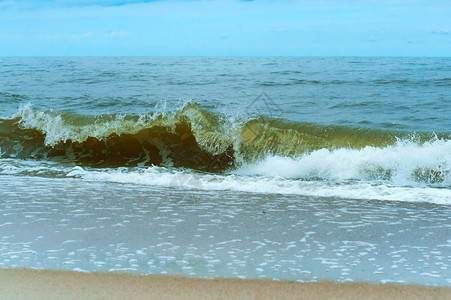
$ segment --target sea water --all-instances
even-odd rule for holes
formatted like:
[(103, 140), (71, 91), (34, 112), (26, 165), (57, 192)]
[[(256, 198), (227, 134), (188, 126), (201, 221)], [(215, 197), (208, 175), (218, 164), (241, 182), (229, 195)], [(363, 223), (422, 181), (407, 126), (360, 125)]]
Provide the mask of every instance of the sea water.
[(321, 280), (391, 282), (439, 285), (451, 285), (451, 210), (451, 83), (449, 58), (167, 57), (109, 57), (67, 58), (0, 58), (0, 266), (183, 275), (208, 278), (226, 277), (286, 279), (304, 281)]

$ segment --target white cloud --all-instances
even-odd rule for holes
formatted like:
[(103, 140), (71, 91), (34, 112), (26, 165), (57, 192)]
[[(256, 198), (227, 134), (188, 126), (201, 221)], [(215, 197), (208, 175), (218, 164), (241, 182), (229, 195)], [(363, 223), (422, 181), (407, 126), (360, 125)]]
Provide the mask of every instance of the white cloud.
[(77, 34), (72, 34), (71, 33), (70, 38), (78, 39), (76, 38), (88, 38), (92, 36), (92, 33), (90, 32), (85, 32), (87, 33)]
[(106, 33), (104, 36), (108, 38), (111, 38), (124, 37), (130, 34), (131, 33), (129, 33), (125, 31), (111, 31), (113, 32)]
[(449, 35), (450, 33), (450, 31), (448, 30), (446, 30), (442, 28), (443, 29), (435, 30), (431, 31), (432, 34), (445, 35)]

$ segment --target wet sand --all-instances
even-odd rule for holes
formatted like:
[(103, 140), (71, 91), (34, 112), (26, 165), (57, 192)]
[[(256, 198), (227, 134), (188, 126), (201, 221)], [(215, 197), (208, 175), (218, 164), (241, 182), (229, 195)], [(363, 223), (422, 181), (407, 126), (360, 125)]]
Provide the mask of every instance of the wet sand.
[(341, 283), (327, 282), (303, 283), (287, 281), (253, 280), (231, 279), (202, 279), (157, 275), (142, 276), (138, 275), (114, 273), (86, 273), (66, 271), (19, 269), (0, 269), (0, 299), (7, 299), (451, 299), (451, 287), (439, 287), (360, 283)]

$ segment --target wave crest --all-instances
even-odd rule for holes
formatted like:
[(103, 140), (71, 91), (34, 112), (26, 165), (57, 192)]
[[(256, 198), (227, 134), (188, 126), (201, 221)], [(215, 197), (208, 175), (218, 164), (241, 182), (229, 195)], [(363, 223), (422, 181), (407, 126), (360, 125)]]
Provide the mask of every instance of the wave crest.
[[(271, 156), (286, 157), (296, 160), (304, 159), (319, 151), (357, 150), (372, 147), (376, 149), (385, 149), (403, 140), (414, 140), (419, 152), (422, 144), (437, 140), (449, 140), (449, 135), (441, 134), (397, 132), (340, 126), (330, 126), (268, 118), (260, 116), (250, 119), (239, 119), (212, 112), (195, 103), (187, 103), (179, 109), (168, 112), (154, 112), (135, 115), (118, 114), (112, 115), (84, 115), (68, 112), (59, 112), (34, 110), (30, 104), (22, 106), (12, 118), (0, 120), (0, 144), (2, 158), (27, 158), (74, 162), (80, 165), (107, 167), (156, 165), (182, 167), (214, 172), (219, 172), (232, 168), (258, 163)], [(317, 158), (316, 164), (321, 165), (322, 158)]]

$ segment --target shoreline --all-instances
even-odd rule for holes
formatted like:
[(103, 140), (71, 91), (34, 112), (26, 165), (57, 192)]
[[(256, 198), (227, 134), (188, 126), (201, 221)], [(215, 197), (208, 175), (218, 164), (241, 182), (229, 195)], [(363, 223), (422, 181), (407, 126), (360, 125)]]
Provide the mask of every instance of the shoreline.
[(87, 273), (71, 271), (53, 270), (18, 269), (0, 269), (0, 298), (5, 299), (148, 299), (293, 299), (438, 299), (451, 299), (451, 287), (444, 287), (413, 285), (365, 283), (360, 282), (342, 283), (327, 281), (303, 283), (292, 281), (277, 281), (258, 279), (235, 279), (231, 278), (207, 279), (162, 275), (139, 275), (123, 273)]

